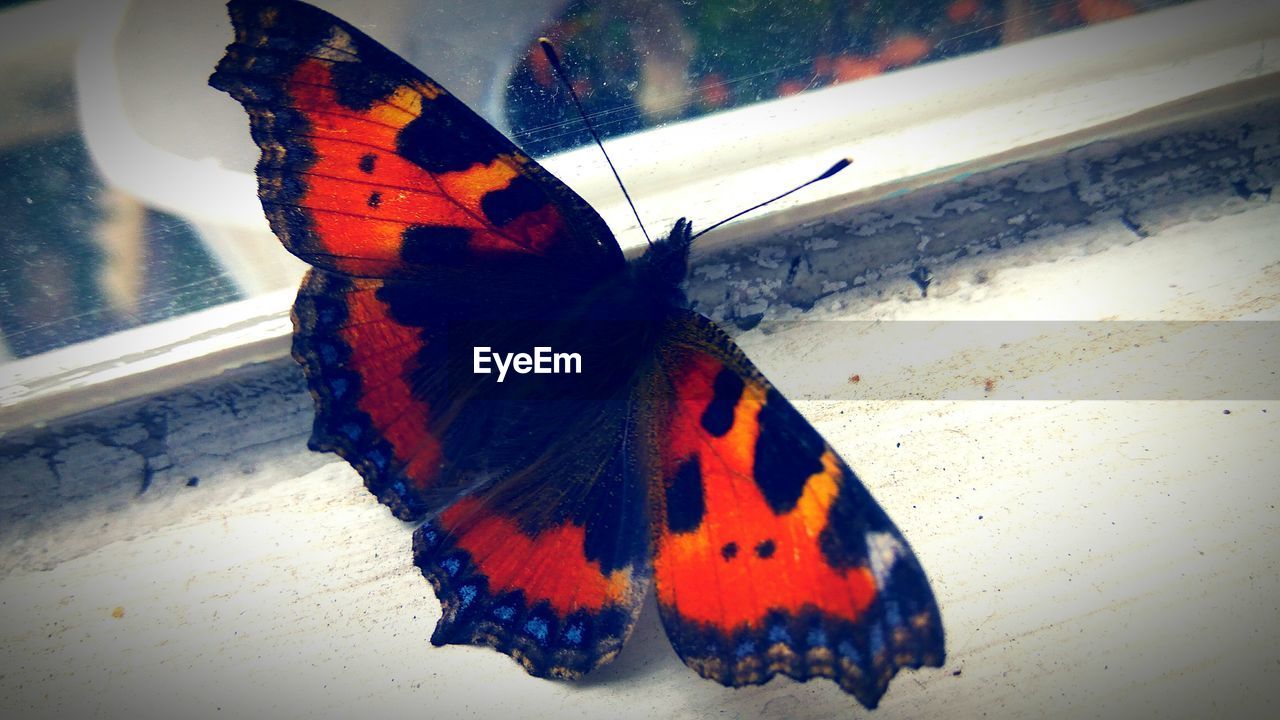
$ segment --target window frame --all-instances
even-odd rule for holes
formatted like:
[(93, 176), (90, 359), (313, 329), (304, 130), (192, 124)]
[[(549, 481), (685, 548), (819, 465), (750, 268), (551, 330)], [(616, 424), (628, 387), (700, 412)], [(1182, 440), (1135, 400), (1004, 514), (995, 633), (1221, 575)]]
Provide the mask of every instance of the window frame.
[[(791, 97), (764, 102), (610, 140), (609, 149), (651, 233), (664, 233), (676, 217), (689, 216), (703, 226), (816, 174), (842, 156), (855, 161), (843, 174), (705, 236), (694, 250), (698, 259), (712, 257), (717, 250), (750, 244), (783, 228), (818, 222), (831, 213), (968, 174), (1217, 111), (1246, 99), (1225, 90), (1280, 73), (1280, 15), (1270, 3), (1203, 0)], [(254, 297), (0, 365), (0, 433), (184, 385), (244, 365), (280, 358), (289, 353), (291, 289)], [(274, 245), (258, 205), (252, 176), (176, 157), (166, 159), (166, 167), (209, 192), (185, 193), (185, 199), (160, 201), (160, 207), (198, 216), (243, 219), (241, 230)], [(645, 242), (595, 148), (579, 148), (540, 161), (597, 207), (629, 253), (637, 253)], [(85, 33), (77, 55), (77, 78), (87, 139), (99, 150), (104, 126), (119, 129), (123, 111), (99, 73), (113, 71), (101, 53), (110, 52), (119, 24), (102, 23)], [(94, 152), (108, 183), (148, 200), (158, 191), (122, 163)], [(112, 135), (111, 146), (121, 159), (145, 139)]]

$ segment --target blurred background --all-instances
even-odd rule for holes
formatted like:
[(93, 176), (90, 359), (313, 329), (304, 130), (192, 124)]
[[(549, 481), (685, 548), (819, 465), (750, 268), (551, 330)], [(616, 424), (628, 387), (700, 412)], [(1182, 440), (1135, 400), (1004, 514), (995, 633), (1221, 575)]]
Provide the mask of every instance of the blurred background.
[[(255, 153), (241, 108), (205, 83), (231, 34), (221, 2), (0, 0), (0, 360), (26, 357), (109, 333), (291, 286), (302, 266), (263, 235), (266, 225), (252, 197)], [(557, 42), (584, 105), (605, 138), (894, 72), (900, 69), (1109, 21), (1173, 4), (1178, 0), (930, 0), (902, 3), (885, 0), (543, 0), (521, 3), (487, 0), (463, 4), (439, 1), (369, 3), (336, 0), (315, 3), (354, 23), (431, 75), (539, 158), (589, 142), (589, 135), (534, 43), (543, 34)]]

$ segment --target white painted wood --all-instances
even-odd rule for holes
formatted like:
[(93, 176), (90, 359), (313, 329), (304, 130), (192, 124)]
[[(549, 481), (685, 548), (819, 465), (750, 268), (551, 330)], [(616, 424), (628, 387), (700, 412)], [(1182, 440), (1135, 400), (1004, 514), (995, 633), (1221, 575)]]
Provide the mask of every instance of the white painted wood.
[(0, 364), (0, 433), (191, 383), (246, 364), (287, 355), (292, 328), (289, 312), (296, 290), (286, 289), (139, 327), (34, 356)]
[[(1273, 397), (1249, 401), (797, 401), (797, 405), (850, 462), (904, 531), (931, 577), (947, 627), (949, 658), (945, 668), (903, 673), (895, 680), (875, 717), (1267, 717), (1280, 701), (1280, 524), (1276, 456), (1280, 434), (1280, 403)], [(228, 478), (85, 517), (29, 533), (23, 562), (0, 579), (0, 715), (7, 717), (307, 717), (398, 716), (508, 718), (814, 718), (862, 716), (854, 701), (827, 682), (775, 681), (764, 687), (730, 690), (697, 678), (670, 651), (651, 606), (618, 661), (580, 684), (537, 680), (491, 649), (428, 646), (439, 606), (410, 561), (410, 530), (377, 506), (348, 467), (336, 461), (306, 473)], [(829, 318), (1061, 317), (1099, 319), (1102, 313), (1144, 320), (1280, 319), (1280, 205), (1263, 201), (1206, 222), (1187, 220), (1138, 241), (1118, 223), (1004, 256), (970, 258), (941, 272), (929, 300), (907, 284), (886, 286), (879, 302), (855, 301)], [(791, 332), (745, 333), (740, 343), (784, 391), (820, 370), (843, 381), (875, 354), (818, 362), (811, 351), (810, 325)], [(866, 371), (861, 383), (956, 383), (950, 369), (966, 364), (960, 347), (955, 357), (911, 368), (910, 378)], [(102, 450), (89, 446), (60, 455), (61, 467), (106, 462)], [(1059, 354), (1041, 367), (1058, 374), (1089, 365)], [(58, 553), (70, 531), (85, 543), (72, 556)], [(199, 436), (213, 453), (227, 429)], [(288, 438), (277, 440), (284, 463)]]

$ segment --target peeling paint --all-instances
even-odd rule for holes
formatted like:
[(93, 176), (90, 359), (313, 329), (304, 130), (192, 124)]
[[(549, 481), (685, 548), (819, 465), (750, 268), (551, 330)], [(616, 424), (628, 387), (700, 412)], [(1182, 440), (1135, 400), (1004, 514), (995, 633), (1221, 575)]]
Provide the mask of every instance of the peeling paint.
[[(1194, 120), (1116, 140), (1098, 142), (1039, 160), (1017, 162), (988, 171), (962, 174), (936, 185), (907, 192), (892, 192), (877, 201), (828, 215), (819, 224), (768, 235), (768, 246), (746, 242), (703, 259), (688, 290), (695, 307), (717, 319), (741, 327), (777, 307), (808, 308), (830, 294), (887, 280), (906, 280), (915, 267), (926, 266), (938, 274), (959, 257), (998, 251), (1118, 222), (1140, 239), (1192, 218), (1204, 220), (1269, 202), (1280, 171), (1280, 103), (1268, 100), (1217, 118)], [(1090, 253), (1105, 249), (1089, 245)]]

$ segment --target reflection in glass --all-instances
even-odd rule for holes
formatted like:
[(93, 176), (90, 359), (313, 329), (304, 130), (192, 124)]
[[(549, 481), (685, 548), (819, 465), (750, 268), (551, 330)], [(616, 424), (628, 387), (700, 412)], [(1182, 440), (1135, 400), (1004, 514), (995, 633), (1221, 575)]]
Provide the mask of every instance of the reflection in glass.
[(0, 295), (0, 346), (9, 357), (25, 357), (128, 328), (237, 299), (237, 290), (214, 263), (186, 223), (174, 217), (145, 208), (134, 199), (103, 185), (78, 134), (70, 133), (0, 147)]
[[(453, 89), (463, 97), (488, 96), (494, 103), (471, 100), (535, 156), (585, 143), (589, 137), (539, 51), (512, 60), (511, 46), (533, 48), (541, 34), (556, 40), (576, 87), (603, 134), (614, 136), (668, 122), (882, 74), (894, 70), (1175, 4), (1178, 0), (679, 0), (545, 0), (518, 7), (503, 0), (478, 0), (467, 8), (450, 3), (381, 5), (362, 16), (358, 1), (332, 0), (322, 3), (412, 58), (429, 74), (491, 75)], [(158, 212), (156, 200), (115, 188), (101, 178), (119, 176), (99, 169), (103, 148), (86, 146), (80, 128), (92, 119), (78, 116), (71, 71), (78, 40), (64, 19), (47, 13), (18, 34), (16, 17), (36, 18), (48, 4), (0, 2), (0, 25), (24, 43), (0, 43), (0, 296), (0, 359), (27, 356), (274, 288), (269, 282), (245, 283), (261, 260), (251, 254), (231, 252), (233, 241), (278, 246), (251, 233), (210, 225), (220, 213)], [(158, 153), (248, 171), (253, 159), (237, 165), (216, 138), (231, 137), (251, 151), (240, 111), (203, 84), (226, 40), (225, 15), (215, 4), (175, 4), (134, 0), (129, 20), (102, 61), (117, 66), (123, 87), (117, 92), (132, 131)], [(165, 168), (149, 179), (155, 187), (200, 187), (201, 182)], [(235, 126), (207, 122), (206, 111), (227, 111)], [(208, 46), (208, 57), (188, 48)]]
[[(537, 32), (554, 40), (574, 77), (573, 84), (603, 135), (619, 135), (669, 121), (879, 75), (897, 69), (973, 52), (1079, 26), (1117, 19), (1160, 6), (1177, 4), (1178, 0), (866, 0), (753, 0), (641, 0), (637, 2), (577, 0), (568, 4), (553, 23)], [(534, 43), (536, 34), (506, 89), (506, 112), (513, 133), (526, 150), (540, 155), (591, 141)]]

